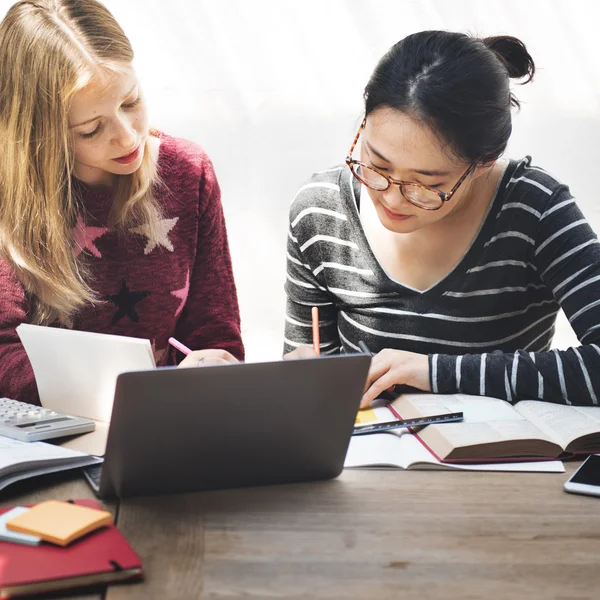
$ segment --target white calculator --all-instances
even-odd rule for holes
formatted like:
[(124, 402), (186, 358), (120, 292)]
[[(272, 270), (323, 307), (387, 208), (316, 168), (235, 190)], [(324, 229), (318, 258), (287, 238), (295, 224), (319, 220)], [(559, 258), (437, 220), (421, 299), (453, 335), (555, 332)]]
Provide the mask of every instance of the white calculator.
[(95, 422), (91, 419), (60, 413), (38, 406), (6, 398), (0, 398), (0, 435), (26, 442), (46, 440), (53, 438), (64, 437), (89, 432), (95, 430)]

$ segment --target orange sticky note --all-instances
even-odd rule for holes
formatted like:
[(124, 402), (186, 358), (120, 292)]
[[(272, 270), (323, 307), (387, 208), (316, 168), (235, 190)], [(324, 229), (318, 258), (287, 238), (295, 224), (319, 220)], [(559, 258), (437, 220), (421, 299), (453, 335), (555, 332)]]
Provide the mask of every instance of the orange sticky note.
[(54, 501), (46, 501), (35, 506), (26, 512), (10, 520), (5, 524), (8, 530), (37, 536), (43, 540), (61, 546), (66, 546), (73, 541), (86, 534), (112, 522), (112, 517), (111, 513), (73, 504), (68, 502)]
[(358, 412), (356, 418), (355, 425), (366, 424), (366, 423), (375, 422), (378, 420), (377, 416), (373, 410), (369, 408), (363, 409)]

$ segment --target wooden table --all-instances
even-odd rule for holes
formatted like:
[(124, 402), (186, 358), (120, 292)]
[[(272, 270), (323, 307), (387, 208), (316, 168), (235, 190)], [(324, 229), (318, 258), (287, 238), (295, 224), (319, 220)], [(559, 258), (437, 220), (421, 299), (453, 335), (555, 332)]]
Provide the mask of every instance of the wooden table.
[[(126, 500), (105, 506), (114, 512), (119, 527), (142, 558), (147, 578), (143, 583), (110, 587), (105, 591), (70, 598), (145, 599), (326, 598), (379, 600), (389, 598), (426, 599), (525, 598), (531, 600), (600, 598), (600, 499), (566, 494), (561, 487), (577, 464), (567, 464), (568, 474), (544, 474), (401, 471), (346, 471), (335, 481)], [(23, 482), (2, 492), (2, 506), (52, 499), (92, 497), (87, 484), (74, 473)]]

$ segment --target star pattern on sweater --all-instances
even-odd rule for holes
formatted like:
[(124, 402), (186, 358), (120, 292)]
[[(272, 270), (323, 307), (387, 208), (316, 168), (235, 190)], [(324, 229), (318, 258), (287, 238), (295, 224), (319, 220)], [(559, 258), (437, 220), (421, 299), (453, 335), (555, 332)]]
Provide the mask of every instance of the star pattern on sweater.
[(190, 272), (188, 271), (186, 275), (186, 279), (185, 284), (181, 289), (177, 290), (171, 292), (171, 294), (180, 300), (180, 304), (177, 310), (176, 309), (175, 317), (179, 316), (183, 309), (187, 300), (188, 295), (190, 286)]
[(87, 250), (94, 256), (98, 258), (102, 257), (101, 253), (95, 244), (95, 240), (99, 238), (109, 231), (109, 228), (99, 227), (87, 226), (81, 216), (82, 215), (78, 215), (76, 224), (72, 231), (74, 243), (74, 247), (75, 255), (78, 256), (82, 252)]
[(152, 231), (151, 227), (147, 224), (133, 228), (130, 231), (137, 234), (146, 236), (148, 239), (144, 252), (146, 255), (152, 252), (157, 247), (161, 246), (174, 253), (174, 247), (168, 235), (178, 221), (180, 217), (175, 217), (170, 219), (159, 219), (156, 225), (155, 231)]
[(139, 322), (139, 316), (135, 308), (138, 303), (152, 292), (146, 291), (140, 291), (138, 292), (130, 291), (125, 280), (122, 280), (120, 288), (118, 293), (114, 295), (105, 296), (105, 299), (117, 306), (117, 310), (113, 316), (111, 321), (111, 325), (118, 323), (125, 315), (135, 323)]

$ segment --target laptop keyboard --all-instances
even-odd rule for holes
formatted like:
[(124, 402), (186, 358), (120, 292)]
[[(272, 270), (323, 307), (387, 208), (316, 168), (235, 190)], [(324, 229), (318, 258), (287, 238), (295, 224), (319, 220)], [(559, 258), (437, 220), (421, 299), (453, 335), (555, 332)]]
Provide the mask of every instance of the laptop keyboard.
[(98, 464), (86, 467), (82, 469), (88, 481), (94, 490), (99, 491), (103, 464)]

